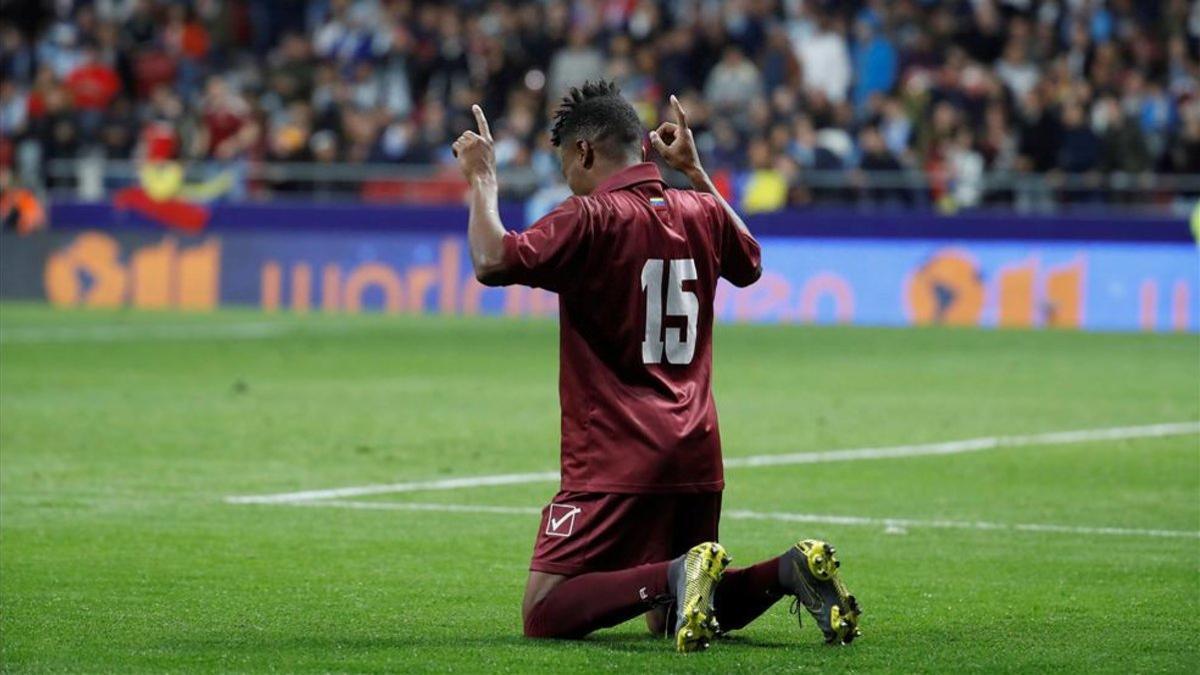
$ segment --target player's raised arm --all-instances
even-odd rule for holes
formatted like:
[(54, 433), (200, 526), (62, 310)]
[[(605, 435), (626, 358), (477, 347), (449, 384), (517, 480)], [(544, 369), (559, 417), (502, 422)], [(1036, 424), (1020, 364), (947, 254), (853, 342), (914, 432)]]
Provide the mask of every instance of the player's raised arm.
[(688, 125), (686, 113), (676, 96), (672, 95), (669, 99), (678, 122), (665, 122), (649, 134), (651, 144), (671, 167), (687, 176), (695, 189), (712, 195), (721, 206), (729, 219), (740, 231), (747, 244), (754, 249), (739, 267), (746, 268), (726, 277), (739, 286), (755, 282), (761, 274), (761, 265), (758, 259), (758, 246), (743, 220), (718, 191), (701, 164), (692, 132)]
[(453, 143), (452, 149), (459, 162), (460, 168), (469, 185), (469, 205), (468, 242), (476, 278), (486, 284), (503, 272), (503, 241), (506, 231), (500, 219), (498, 208), (498, 186), (492, 137), (487, 119), (479, 105), (473, 105), (472, 109), (479, 132), (466, 131)]
[(671, 167), (687, 176), (695, 189), (713, 195), (727, 212), (731, 220), (744, 232), (749, 233), (749, 229), (741, 218), (717, 190), (701, 164), (692, 132), (688, 125), (686, 113), (676, 96), (672, 95), (670, 101), (678, 123), (665, 122), (649, 134), (651, 143), (667, 163)]

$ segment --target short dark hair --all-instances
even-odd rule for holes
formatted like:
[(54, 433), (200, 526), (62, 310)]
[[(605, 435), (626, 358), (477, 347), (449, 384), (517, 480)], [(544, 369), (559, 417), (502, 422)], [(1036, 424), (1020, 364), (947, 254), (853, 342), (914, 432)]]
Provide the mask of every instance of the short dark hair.
[(587, 82), (581, 87), (573, 87), (555, 112), (550, 141), (556, 147), (574, 142), (577, 138), (587, 140), (601, 153), (614, 158), (626, 158), (641, 154), (642, 126), (637, 114), (632, 105), (621, 96), (617, 85), (613, 82), (601, 80), (594, 82)]

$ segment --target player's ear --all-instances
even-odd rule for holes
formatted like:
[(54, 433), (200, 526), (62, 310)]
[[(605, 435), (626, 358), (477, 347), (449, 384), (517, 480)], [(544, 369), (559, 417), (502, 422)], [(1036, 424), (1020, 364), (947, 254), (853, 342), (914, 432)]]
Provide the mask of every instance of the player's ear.
[(591, 143), (581, 139), (576, 141), (579, 160), (582, 167), (586, 170), (590, 170), (594, 164), (595, 156), (594, 149)]

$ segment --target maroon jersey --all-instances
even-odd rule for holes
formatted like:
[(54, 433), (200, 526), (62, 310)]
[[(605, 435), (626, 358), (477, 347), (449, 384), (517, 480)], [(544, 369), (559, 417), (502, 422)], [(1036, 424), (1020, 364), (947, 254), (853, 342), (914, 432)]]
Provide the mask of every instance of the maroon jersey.
[(717, 417), (711, 390), (711, 337), (715, 288), (720, 276), (741, 287), (756, 281), (761, 273), (759, 244), (735, 224), (718, 201), (709, 194), (667, 189), (655, 164), (641, 163), (614, 174), (590, 195), (571, 197), (523, 233), (508, 233), (504, 239), (504, 275), (500, 281), (544, 288), (559, 293), (560, 333), (561, 470), (563, 491), (650, 493), (720, 491), (724, 485)]

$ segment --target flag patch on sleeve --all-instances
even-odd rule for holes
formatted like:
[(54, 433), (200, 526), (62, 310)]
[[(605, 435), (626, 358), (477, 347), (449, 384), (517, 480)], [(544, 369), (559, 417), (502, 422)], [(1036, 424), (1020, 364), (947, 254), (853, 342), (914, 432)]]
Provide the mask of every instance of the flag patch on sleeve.
[(661, 197), (649, 197), (650, 204), (654, 207), (659, 208), (666, 208), (667, 204), (665, 198)]

